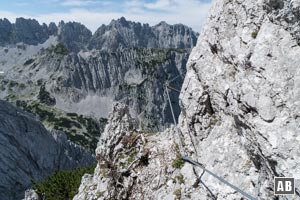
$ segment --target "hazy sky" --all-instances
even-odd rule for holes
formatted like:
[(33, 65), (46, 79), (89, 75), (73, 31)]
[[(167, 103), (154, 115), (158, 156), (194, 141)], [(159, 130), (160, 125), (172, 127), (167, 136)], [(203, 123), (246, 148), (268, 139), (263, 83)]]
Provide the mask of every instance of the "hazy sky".
[(16, 17), (35, 18), (41, 23), (58, 22), (61, 20), (68, 21), (74, 21), (81, 22), (94, 32), (100, 25), (109, 23), (113, 19), (117, 19), (123, 16), (129, 20), (155, 25), (161, 21), (165, 21), (171, 24), (182, 23), (192, 27), (195, 31), (199, 31), (201, 26), (204, 22), (210, 6), (210, 0), (113, 0), (115, 1), (109, 0), (1, 0), (0, 14), (0, 18), (6, 18), (13, 22), (14, 22)]

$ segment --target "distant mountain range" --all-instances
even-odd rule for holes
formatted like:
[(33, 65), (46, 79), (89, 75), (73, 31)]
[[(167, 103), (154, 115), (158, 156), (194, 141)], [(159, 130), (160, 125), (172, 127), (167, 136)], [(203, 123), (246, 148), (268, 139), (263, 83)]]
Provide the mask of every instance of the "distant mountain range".
[(64, 43), (69, 50), (73, 52), (77, 52), (81, 50), (90, 50), (94, 49), (103, 50), (115, 50), (120, 47), (127, 48), (191, 48), (196, 45), (197, 34), (190, 28), (181, 24), (173, 25), (169, 25), (165, 22), (162, 22), (157, 25), (152, 27), (147, 24), (136, 23), (128, 21), (123, 17), (117, 20), (112, 20), (109, 25), (102, 25), (94, 34), (83, 25), (76, 22), (70, 22), (66, 23), (62, 21), (57, 25), (54, 23), (40, 25), (39, 22), (34, 19), (17, 18), (15, 23), (11, 23), (8, 19), (0, 19), (0, 45), (2, 46), (20, 43), (21, 42), (30, 45), (37, 45), (45, 42), (51, 36), (58, 36), (58, 41)]

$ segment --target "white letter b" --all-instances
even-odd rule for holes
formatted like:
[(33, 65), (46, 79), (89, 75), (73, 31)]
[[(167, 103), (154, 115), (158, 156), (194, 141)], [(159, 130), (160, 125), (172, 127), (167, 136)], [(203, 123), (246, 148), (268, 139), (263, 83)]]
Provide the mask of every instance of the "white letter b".
[(286, 180), (285, 191), (292, 191), (292, 182), (291, 181), (287, 181)]

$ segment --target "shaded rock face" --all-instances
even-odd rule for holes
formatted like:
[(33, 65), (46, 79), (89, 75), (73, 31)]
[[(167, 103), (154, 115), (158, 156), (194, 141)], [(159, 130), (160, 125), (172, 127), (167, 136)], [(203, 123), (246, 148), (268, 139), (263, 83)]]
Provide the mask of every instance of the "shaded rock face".
[(70, 22), (66, 23), (62, 22), (59, 25), (58, 40), (64, 43), (68, 49), (74, 52), (78, 52), (85, 47), (87, 43), (88, 43), (92, 36), (92, 32), (89, 30), (83, 25), (79, 23), (74, 22)]
[(92, 35), (91, 31), (87, 29), (84, 25), (76, 22), (70, 22), (66, 23), (62, 21), (58, 26), (54, 23), (50, 23), (49, 26), (45, 24), (40, 25), (39, 22), (34, 19), (17, 18), (15, 23), (11, 23), (9, 20), (5, 19), (0, 19), (0, 34), (1, 32), (0, 41), (1, 46), (11, 45), (19, 43), (22, 43), (30, 45), (36, 45), (44, 43), (51, 36), (58, 36), (58, 41), (63, 43), (67, 46), (69, 50), (73, 52), (77, 52), (84, 48), (89, 41)]
[(299, 0), (294, 0), (288, 1), (280, 0), (276, 1), (272, 0), (268, 0), (265, 5), (264, 8), (271, 17), (270, 16), (270, 21), (282, 27), (293, 36), (293, 37), (297, 42), (298, 45), (300, 45), (300, 11), (299, 6), (300, 8), (300, 4)]
[(0, 143), (1, 153), (0, 158), (1, 162), (0, 169), (0, 199), (14, 200), (24, 198), (24, 191), (31, 186), (31, 180), (39, 181), (48, 176), (57, 170), (70, 169), (81, 166), (85, 166), (93, 163), (94, 159), (90, 154), (80, 147), (68, 141), (64, 133), (60, 132), (54, 132), (50, 133), (45, 129), (43, 125), (30, 115), (16, 108), (10, 104), (1, 100), (0, 101)]
[(37, 45), (37, 44), (45, 42), (49, 37), (48, 28), (46, 24), (40, 25), (35, 19), (31, 19), (17, 18), (14, 27), (14, 31), (13, 36), (13, 42), (23, 42), (27, 44)]
[(4, 19), (0, 19), (0, 32), (1, 30), (0, 39), (0, 44), (6, 44), (7, 40), (8, 42), (12, 31), (12, 25), (6, 18)]
[(1, 46), (5, 45), (14, 44), (21, 42), (25, 43), (26, 44), (37, 45), (37, 44), (45, 42), (49, 37), (49, 35), (48, 28), (46, 24), (40, 25), (36, 20), (32, 19), (17, 18), (15, 24), (11, 24), (7, 19), (0, 19), (0, 33), (1, 31), (0, 44)]
[[(275, 199), (273, 188), (273, 176), (282, 176), (300, 178), (300, 153), (299, 149), (300, 111), (300, 74), (299, 61), (300, 50), (298, 33), (299, 25), (299, 1), (231, 1), (223, 0), (221, 1), (214, 1), (208, 21), (199, 39), (197, 46), (193, 49), (188, 64), (188, 70), (180, 96), (182, 112), (180, 116), (179, 125), (184, 136), (185, 151), (196, 160), (206, 165), (207, 168), (224, 177), (230, 182), (238, 186), (259, 199)], [(202, 180), (218, 199), (236, 199), (241, 197), (208, 175), (204, 175)], [(208, 191), (199, 197), (209, 199), (213, 196)], [(299, 190), (294, 198), (299, 198)]]

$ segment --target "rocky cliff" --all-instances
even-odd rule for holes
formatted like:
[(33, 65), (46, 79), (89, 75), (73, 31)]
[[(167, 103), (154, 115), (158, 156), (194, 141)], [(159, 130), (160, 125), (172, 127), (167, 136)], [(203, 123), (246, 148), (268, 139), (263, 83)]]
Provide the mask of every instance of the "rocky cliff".
[[(266, 0), (256, 1), (252, 0), (240, 1), (222, 0), (213, 2), (209, 17), (196, 46), (191, 53), (188, 63), (187, 72), (180, 96), (181, 113), (178, 126), (179, 130), (169, 129), (162, 133), (146, 136), (136, 133), (130, 126), (127, 113), (120, 109), (116, 109), (116, 114), (109, 119), (109, 125), (100, 140), (97, 150), (98, 165), (94, 175), (85, 175), (82, 180), (82, 184), (75, 199), (183, 199), (241, 199), (242, 195), (233, 190), (206, 173), (180, 160), (180, 155), (187, 155), (226, 180), (258, 199), (300, 199), (299, 181), (296, 181), (296, 194), (292, 196), (275, 196), (273, 177), (278, 176), (293, 177), (299, 180), (300, 170), (299, 134), (300, 128), (300, 75), (299, 61), (300, 49), (299, 42), (300, 0)], [(131, 150), (137, 151), (131, 157)]]
[[(273, 176), (282, 176), (299, 178), (300, 160), (299, 144), (300, 104), (299, 100), (300, 90), (300, 79), (299, 56), (300, 50), (298, 32), (300, 20), (299, 16), (300, 2), (287, 0), (269, 1), (228, 1), (214, 1), (207, 24), (202, 33), (197, 45), (193, 50), (189, 60), (188, 71), (181, 93), (182, 112), (179, 125), (184, 134), (185, 150), (196, 159), (217, 173), (260, 199), (275, 199), (273, 188)], [(202, 179), (216, 197), (230, 199), (235, 199), (239, 196), (208, 176), (204, 176)], [(299, 199), (299, 188), (297, 194)]]
[(0, 143), (1, 153), (0, 158), (1, 162), (0, 169), (0, 199), (5, 199), (10, 200), (21, 199), (24, 195), (24, 191), (32, 185), (31, 180), (39, 181), (53, 173), (55, 171), (65, 169), (72, 169), (76, 167), (89, 165), (94, 163), (94, 157), (84, 149), (68, 141), (64, 133), (57, 131), (49, 133), (42, 124), (31, 115), (19, 109), (4, 101), (0, 100)]

